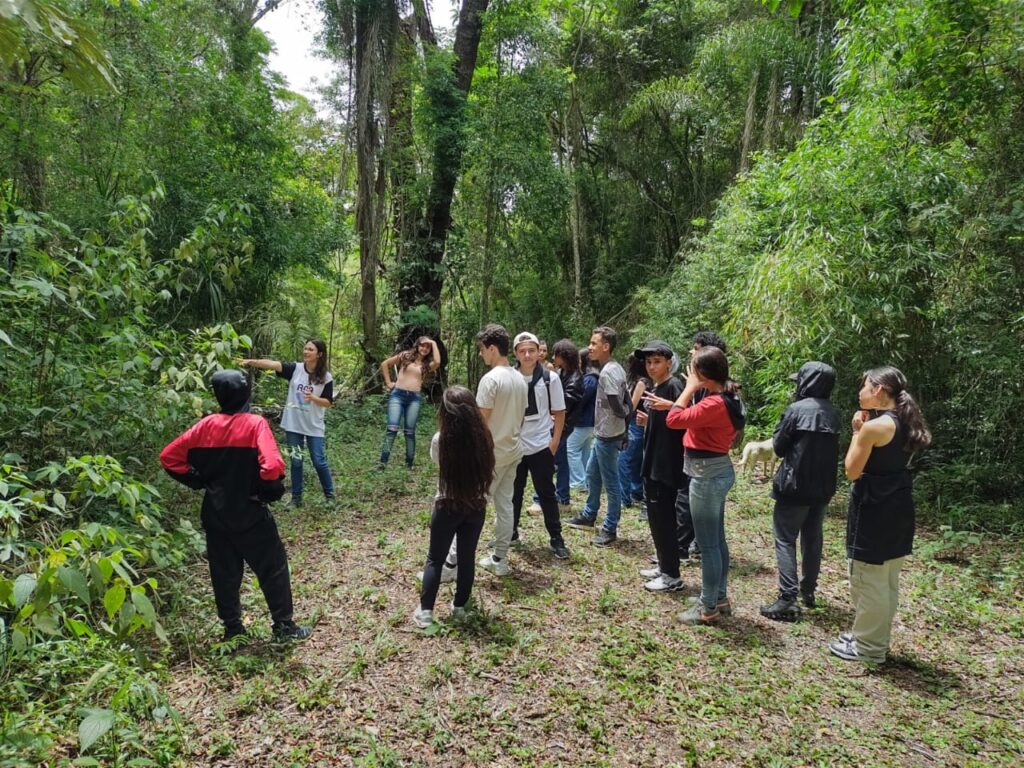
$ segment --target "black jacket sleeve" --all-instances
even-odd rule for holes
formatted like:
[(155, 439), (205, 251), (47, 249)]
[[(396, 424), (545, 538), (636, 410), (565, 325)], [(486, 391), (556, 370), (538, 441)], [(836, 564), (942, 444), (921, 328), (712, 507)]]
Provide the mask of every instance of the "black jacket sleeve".
[(776, 455), (780, 457), (784, 457), (793, 445), (796, 435), (796, 421), (792, 418), (788, 409), (780, 419), (775, 429), (773, 436), (773, 448)]
[(169, 470), (165, 470), (170, 477), (192, 489), (199, 490), (203, 490), (206, 486), (205, 482), (200, 474), (194, 468), (190, 467), (187, 473), (182, 473), (176, 472)]

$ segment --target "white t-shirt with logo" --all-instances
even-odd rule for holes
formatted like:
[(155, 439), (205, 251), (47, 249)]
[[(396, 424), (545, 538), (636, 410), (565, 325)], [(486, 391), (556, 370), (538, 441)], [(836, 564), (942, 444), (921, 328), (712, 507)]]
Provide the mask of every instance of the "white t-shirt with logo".
[[(554, 421), (552, 411), (565, 411), (564, 391), (558, 373), (550, 373), (550, 392), (551, 404), (548, 403), (548, 384), (544, 383), (543, 376), (539, 377), (534, 387), (537, 413), (525, 416), (520, 435), (520, 443), (523, 455), (529, 456), (549, 448)], [(528, 376), (519, 372), (528, 388), (535, 372)]]
[(324, 416), (327, 408), (305, 400), (304, 394), (310, 394), (333, 401), (333, 379), (328, 371), (322, 384), (312, 384), (303, 362), (285, 362), (277, 375), (289, 381), (288, 396), (280, 424), (284, 430), (308, 436), (323, 437), (325, 433)]
[(527, 406), (527, 388), (522, 376), (518, 371), (506, 365), (492, 367), (480, 380), (476, 396), (477, 404), (480, 408), (491, 409), (488, 425), (494, 444), (496, 466), (501, 467), (520, 460), (522, 456), (522, 449), (520, 445), (520, 432), (524, 414)]

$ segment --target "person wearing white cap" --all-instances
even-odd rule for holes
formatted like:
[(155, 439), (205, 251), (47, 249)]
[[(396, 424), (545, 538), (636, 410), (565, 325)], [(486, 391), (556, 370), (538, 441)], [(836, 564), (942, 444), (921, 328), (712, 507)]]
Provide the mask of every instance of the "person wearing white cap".
[(566, 408), (561, 380), (539, 362), (539, 339), (531, 332), (521, 332), (514, 339), (513, 350), (519, 363), (519, 372), (528, 389), (528, 398), (519, 439), (523, 454), (516, 472), (513, 495), (514, 527), (513, 540), (517, 537), (527, 475), (531, 477), (538, 496), (546, 528), (550, 538), (550, 550), (559, 560), (570, 557), (562, 536), (558, 504), (556, 500), (553, 476), (555, 471), (554, 457), (561, 440)]

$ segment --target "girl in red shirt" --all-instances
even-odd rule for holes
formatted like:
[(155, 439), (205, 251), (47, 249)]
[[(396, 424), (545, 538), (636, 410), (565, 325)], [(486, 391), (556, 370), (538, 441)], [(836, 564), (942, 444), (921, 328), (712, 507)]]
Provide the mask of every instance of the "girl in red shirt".
[(711, 624), (732, 613), (727, 591), (729, 552), (725, 534), (724, 519), (726, 495), (735, 482), (735, 473), (728, 452), (738, 430), (743, 428), (745, 420), (744, 408), (729, 377), (728, 361), (724, 353), (715, 347), (703, 347), (693, 353), (684, 391), (671, 407), (666, 418), (668, 428), (687, 430), (684, 437), (684, 472), (691, 477), (690, 492), (691, 511), (697, 540), (702, 552), (702, 593), (678, 618), (685, 624)]

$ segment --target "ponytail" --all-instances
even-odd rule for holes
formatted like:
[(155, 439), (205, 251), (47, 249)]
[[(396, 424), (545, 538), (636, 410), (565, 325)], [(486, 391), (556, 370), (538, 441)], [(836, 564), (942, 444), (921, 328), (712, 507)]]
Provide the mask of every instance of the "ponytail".
[(932, 436), (921, 411), (917, 403), (908, 391), (904, 389), (896, 397), (896, 413), (901, 425), (905, 431), (906, 437), (905, 447), (908, 453), (916, 453), (931, 444)]
[(932, 436), (918, 404), (906, 388), (907, 380), (902, 372), (890, 365), (866, 371), (862, 379), (882, 387), (894, 399), (896, 416), (905, 434), (904, 448), (906, 452), (913, 454), (927, 447), (931, 442)]

